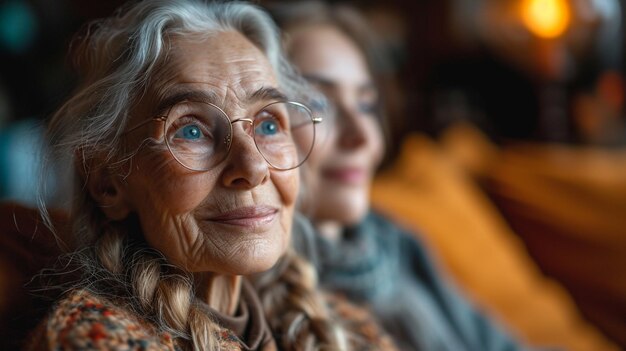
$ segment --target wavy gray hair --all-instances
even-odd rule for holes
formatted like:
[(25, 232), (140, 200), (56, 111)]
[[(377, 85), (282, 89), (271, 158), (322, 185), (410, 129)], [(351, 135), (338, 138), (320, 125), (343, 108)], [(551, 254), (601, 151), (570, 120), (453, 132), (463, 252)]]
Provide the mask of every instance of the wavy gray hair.
[(120, 9), (114, 17), (92, 23), (86, 27), (85, 34), (77, 38), (74, 48), (75, 62), (81, 78), (81, 84), (73, 96), (60, 108), (51, 121), (49, 127), (50, 140), (56, 151), (62, 154), (79, 148), (86, 152), (100, 152), (107, 149), (110, 156), (119, 150), (119, 139), (126, 126), (130, 109), (141, 97), (155, 71), (166, 59), (172, 38), (206, 36), (222, 31), (234, 30), (243, 34), (267, 56), (277, 75), (279, 82), (286, 91), (307, 94), (303, 84), (283, 57), (278, 38), (278, 32), (270, 18), (262, 11), (251, 5), (236, 2), (224, 4), (177, 0), (156, 0), (140, 2)]

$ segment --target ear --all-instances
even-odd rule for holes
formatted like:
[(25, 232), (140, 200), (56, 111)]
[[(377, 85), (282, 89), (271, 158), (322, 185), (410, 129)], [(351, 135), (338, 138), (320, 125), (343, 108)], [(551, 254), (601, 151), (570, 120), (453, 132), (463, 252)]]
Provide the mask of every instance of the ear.
[(122, 220), (126, 218), (131, 211), (131, 207), (127, 199), (127, 193), (118, 172), (106, 165), (99, 164), (95, 160), (90, 166), (86, 176), (86, 186), (91, 196), (107, 217), (112, 220)]

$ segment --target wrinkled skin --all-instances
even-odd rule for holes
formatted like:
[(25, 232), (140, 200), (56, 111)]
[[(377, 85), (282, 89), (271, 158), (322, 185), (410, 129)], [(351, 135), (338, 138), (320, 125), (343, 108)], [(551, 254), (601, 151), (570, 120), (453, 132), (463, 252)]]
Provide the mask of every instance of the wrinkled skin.
[[(118, 211), (117, 216), (134, 213), (138, 215), (145, 238), (150, 245), (163, 253), (169, 261), (190, 272), (208, 272), (227, 275), (245, 275), (269, 269), (285, 251), (289, 242), (291, 224), (298, 187), (298, 170), (278, 171), (271, 169), (256, 148), (248, 125), (244, 123), (233, 123), (234, 134), (229, 157), (209, 171), (195, 172), (182, 167), (169, 153), (162, 143), (146, 143), (147, 139), (163, 140), (163, 123), (154, 121), (126, 135), (125, 145), (132, 150), (137, 149), (128, 169), (115, 178)], [(271, 100), (265, 98), (251, 99), (252, 94), (262, 88), (279, 88), (272, 68), (264, 54), (242, 35), (235, 32), (223, 32), (200, 41), (177, 39), (173, 41), (168, 61), (132, 112), (130, 125), (139, 124), (159, 113), (155, 108), (167, 99), (181, 92), (211, 92), (217, 96), (217, 101), (210, 101), (222, 108), (231, 119), (250, 117)], [(226, 213), (242, 210), (233, 221), (219, 218)]]

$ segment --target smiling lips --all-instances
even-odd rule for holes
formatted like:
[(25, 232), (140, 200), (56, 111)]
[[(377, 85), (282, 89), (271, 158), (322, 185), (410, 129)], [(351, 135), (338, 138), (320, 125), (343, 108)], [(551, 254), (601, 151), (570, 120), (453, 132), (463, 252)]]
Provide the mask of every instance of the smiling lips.
[(362, 168), (352, 167), (347, 167), (343, 168), (339, 168), (327, 169), (323, 171), (323, 176), (330, 180), (348, 185), (359, 185), (363, 183), (366, 179), (367, 175), (366, 171)]
[(274, 220), (278, 213), (278, 209), (270, 206), (252, 206), (248, 207), (242, 207), (230, 211), (224, 212), (217, 216), (208, 219), (211, 221), (232, 225), (247, 227), (256, 227), (268, 224)]

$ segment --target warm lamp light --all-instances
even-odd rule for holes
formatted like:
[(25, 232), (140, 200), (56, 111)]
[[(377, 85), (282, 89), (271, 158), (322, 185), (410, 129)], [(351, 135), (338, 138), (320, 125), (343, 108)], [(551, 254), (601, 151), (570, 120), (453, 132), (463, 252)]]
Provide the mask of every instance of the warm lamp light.
[(539, 37), (548, 39), (557, 37), (563, 34), (567, 28), (570, 22), (570, 8), (567, 0), (524, 0), (522, 4), (522, 19), (524, 23), (531, 32)]

